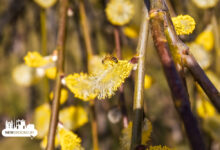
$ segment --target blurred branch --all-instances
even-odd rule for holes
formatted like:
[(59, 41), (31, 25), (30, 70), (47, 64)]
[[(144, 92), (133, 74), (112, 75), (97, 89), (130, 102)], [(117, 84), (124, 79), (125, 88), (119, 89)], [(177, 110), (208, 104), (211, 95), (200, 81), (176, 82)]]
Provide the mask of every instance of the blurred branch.
[[(124, 88), (123, 83), (119, 89), (119, 104), (121, 109), (123, 120), (123, 126), (125, 129), (128, 125), (128, 117), (126, 107), (124, 93)], [(118, 27), (114, 27), (114, 33), (115, 45), (116, 55), (118, 59), (122, 59), (122, 55), (120, 41), (120, 28)]]
[[(81, 22), (83, 30), (83, 32), (85, 40), (86, 49), (88, 57), (88, 62), (89, 64), (89, 61), (92, 57), (94, 53), (91, 42), (90, 33), (89, 27), (85, 10), (84, 1), (82, 0), (80, 0), (79, 5), (79, 7)], [(91, 100), (90, 103), (91, 121), (92, 131), (93, 149), (94, 150), (99, 150), (98, 130), (97, 125), (97, 120), (95, 108), (95, 100)], [(87, 65), (88, 68), (88, 64)]]
[(137, 49), (138, 57), (138, 64), (136, 73), (135, 78), (135, 88), (134, 95), (133, 108), (132, 135), (131, 148), (129, 149), (133, 150), (136, 148), (135, 147), (141, 144), (141, 136), (142, 130), (143, 110), (143, 103), (144, 85), (145, 65), (145, 59), (146, 47), (148, 39), (149, 27), (148, 12), (145, 8), (144, 11), (144, 15), (143, 15), (139, 38)]
[(90, 101), (90, 110), (91, 114), (89, 115), (91, 115), (91, 119), (92, 133), (93, 146), (93, 150), (99, 150), (98, 134), (97, 123), (97, 118), (95, 108), (95, 100), (91, 100), (93, 101)]
[(212, 17), (211, 21), (213, 28), (214, 37), (215, 41), (214, 40), (215, 44), (215, 51), (216, 55), (215, 62), (215, 69), (218, 75), (220, 75), (220, 66), (219, 68), (220, 64), (220, 38), (218, 24), (216, 16), (214, 12), (214, 9), (213, 11)]
[[(46, 9), (44, 8), (40, 8), (40, 17), (41, 33), (41, 52), (43, 56), (46, 56), (47, 54), (47, 30), (46, 19), (47, 21), (46, 16)], [(46, 94), (45, 93), (46, 97), (47, 98), (48, 98), (49, 92), (49, 82), (47, 78), (44, 78), (43, 81), (44, 87), (44, 91)]]
[(92, 47), (90, 36), (89, 24), (88, 23), (86, 14), (84, 5), (83, 0), (80, 0), (79, 6), (80, 14), (81, 22), (83, 30), (83, 34), (85, 39), (85, 43), (88, 57), (89, 59), (93, 54), (94, 53)]
[(43, 8), (41, 8), (40, 12), (40, 16), (41, 30), (41, 47), (42, 55), (46, 56), (47, 54), (47, 35), (46, 20), (46, 10)]
[(57, 66), (58, 70), (56, 80), (54, 99), (52, 105), (52, 111), (51, 115), (50, 122), (48, 137), (47, 150), (54, 150), (54, 143), (57, 125), (58, 119), (60, 101), (61, 87), (62, 87), (61, 82), (62, 77), (63, 79), (64, 73), (64, 64), (65, 56), (64, 58), (65, 46), (65, 41), (66, 23), (66, 17), (68, 4), (68, 0), (60, 0), (60, 16), (59, 25), (57, 42), (58, 58), (58, 62)]
[[(193, 114), (192, 114), (190, 106), (189, 97), (183, 82), (176, 68), (173, 60), (171, 57), (169, 46), (165, 31), (165, 27), (167, 27), (169, 22), (170, 18), (167, 7), (166, 8), (165, 4), (163, 0), (150, 0), (151, 5), (150, 14), (149, 12), (151, 19), (151, 29), (155, 45), (166, 76), (172, 95), (175, 106), (180, 116), (183, 121), (186, 131), (187, 134), (192, 147), (195, 150), (205, 150), (205, 145), (202, 137), (198, 127), (197, 121)], [(181, 41), (180, 40), (173, 37), (177, 35), (174, 31), (174, 35), (169, 37), (172, 40), (176, 40), (175, 42)], [(167, 28), (168, 32), (169, 33), (169, 29), (173, 29), (173, 26), (169, 27), (171, 28)], [(168, 34), (168, 36), (171, 35), (171, 34)]]

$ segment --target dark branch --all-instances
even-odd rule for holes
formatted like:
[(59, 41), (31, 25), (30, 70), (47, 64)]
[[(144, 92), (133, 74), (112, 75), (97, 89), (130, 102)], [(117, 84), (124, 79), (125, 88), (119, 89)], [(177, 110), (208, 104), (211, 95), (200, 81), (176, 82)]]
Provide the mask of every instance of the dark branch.
[[(220, 94), (219, 92), (209, 79), (203, 70), (195, 59), (190, 52), (188, 46), (180, 40), (176, 33), (174, 28), (169, 14), (168, 13), (165, 13), (164, 21), (165, 27), (165, 34), (168, 41), (169, 46), (172, 52), (173, 51), (174, 51), (179, 54), (181, 58), (180, 62), (177, 62), (178, 64), (181, 68), (186, 67), (188, 68), (192, 75), (195, 80), (196, 81), (197, 81), (211, 101), (216, 109), (220, 112)], [(163, 9), (167, 12), (167, 8), (165, 8)]]
[(162, 64), (167, 81), (170, 88), (175, 106), (184, 124), (186, 131), (187, 134), (192, 147), (195, 150), (205, 150), (205, 146), (200, 132), (199, 130), (197, 121), (191, 110), (190, 105), (188, 94), (185, 87), (183, 82), (175, 66), (175, 64), (171, 56), (170, 51), (170, 50), (167, 38), (165, 34), (165, 28), (167, 25), (166, 20), (165, 22), (166, 17), (169, 17), (168, 11), (163, 0), (151, 0), (151, 7), (149, 15), (150, 15), (151, 19), (151, 29), (155, 45)]

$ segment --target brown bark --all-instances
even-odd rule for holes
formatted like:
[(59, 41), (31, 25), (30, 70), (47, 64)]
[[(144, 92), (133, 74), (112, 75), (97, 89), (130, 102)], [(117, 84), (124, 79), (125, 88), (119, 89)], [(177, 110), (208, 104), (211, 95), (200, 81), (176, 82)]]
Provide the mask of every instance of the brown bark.
[(188, 93), (186, 89), (182, 79), (175, 66), (175, 64), (172, 58), (170, 53), (170, 49), (167, 38), (165, 34), (165, 28), (167, 25), (165, 19), (167, 16), (168, 11), (163, 0), (150, 0), (152, 1), (145, 3), (147, 4), (151, 3), (150, 11), (149, 15), (151, 19), (151, 30), (156, 49), (161, 61), (166, 78), (168, 82), (176, 109), (184, 124), (187, 135), (190, 143), (192, 147), (192, 149), (197, 150), (205, 150), (205, 145), (203, 141), (203, 139), (199, 130), (197, 121), (191, 110), (190, 105)]

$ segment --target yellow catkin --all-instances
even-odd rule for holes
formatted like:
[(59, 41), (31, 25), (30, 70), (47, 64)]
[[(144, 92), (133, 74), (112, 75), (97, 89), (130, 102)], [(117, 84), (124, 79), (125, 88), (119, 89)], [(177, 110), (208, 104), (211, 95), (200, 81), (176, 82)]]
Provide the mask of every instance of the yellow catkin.
[[(64, 104), (67, 100), (68, 96), (68, 91), (66, 89), (62, 88), (61, 90), (60, 103), (60, 104)], [(52, 91), (49, 96), (51, 101), (52, 100), (53, 100), (54, 95)]]
[(152, 83), (152, 77), (146, 74), (144, 80), (144, 87), (145, 89), (149, 89), (151, 87)]
[(152, 130), (152, 125), (150, 121), (146, 119), (144, 121), (144, 125), (142, 131), (142, 143), (143, 145), (147, 144), (148, 140), (149, 141)]
[(196, 43), (202, 45), (206, 51), (211, 51), (213, 49), (214, 45), (214, 36), (211, 30), (206, 30), (204, 31), (198, 35), (198, 36), (195, 41)]
[(177, 34), (180, 35), (186, 35), (192, 33), (194, 31), (195, 27), (196, 24), (194, 20), (191, 16), (187, 15), (179, 15), (176, 17), (172, 17), (172, 21), (175, 28)]
[[(121, 136), (120, 141), (121, 149), (125, 150), (129, 150), (130, 148), (131, 141), (132, 127), (132, 122), (129, 122), (129, 123), (128, 127), (123, 129), (122, 132), (122, 138)], [(145, 145), (148, 141), (149, 141), (152, 130), (152, 126), (150, 121), (146, 119), (145, 118), (144, 123), (141, 136), (142, 136), (142, 141), (141, 143)]]
[(66, 86), (74, 93), (75, 97), (79, 98), (86, 101), (94, 99), (96, 97), (98, 97), (98, 99), (103, 99), (107, 97), (110, 98), (114, 93), (120, 86), (129, 75), (133, 67), (133, 64), (126, 60), (118, 60), (113, 57), (108, 57), (103, 60), (103, 67), (101, 71), (100, 69), (99, 74), (97, 74), (89, 75), (84, 73), (80, 73), (80, 74), (76, 73), (72, 75), (68, 75), (65, 79)]
[(44, 8), (48, 8), (54, 5), (57, 1), (58, 0), (34, 0), (37, 4)]
[(38, 80), (34, 74), (33, 68), (31, 68), (24, 64), (22, 64), (17, 66), (13, 69), (12, 73), (12, 77), (15, 82), (16, 83), (21, 86), (27, 87), (31, 85), (36, 81)]
[(30, 67), (40, 67), (45, 65), (50, 62), (49, 61), (49, 60), (44, 59), (38, 52), (28, 52), (26, 56), (24, 58), (25, 64), (29, 66)]
[[(41, 142), (40, 144), (41, 148), (46, 149), (47, 143), (47, 136), (45, 136)], [(61, 144), (60, 143), (57, 133), (55, 136), (55, 147), (57, 147)]]
[(59, 114), (59, 118), (60, 122), (62, 122), (65, 127), (69, 129), (75, 130), (79, 128), (88, 122), (88, 115), (84, 108), (80, 106), (71, 106), (66, 108), (65, 108), (61, 110)]
[(137, 32), (134, 28), (130, 27), (124, 27), (123, 30), (123, 32), (127, 37), (132, 38), (137, 38), (138, 37), (138, 33)]
[(214, 117), (212, 116), (216, 115), (216, 111), (212, 104), (207, 100), (197, 100), (196, 105), (197, 114), (202, 118), (210, 117)]
[(46, 104), (41, 105), (35, 109), (34, 114), (34, 123), (38, 132), (37, 138), (42, 138), (46, 135), (47, 135), (48, 130), (49, 126), (50, 116), (51, 112), (50, 107), (48, 103), (44, 103)]
[(71, 75), (69, 75), (65, 78), (66, 86), (71, 90), (69, 91), (73, 92), (75, 97), (81, 99), (85, 101), (93, 100), (97, 95), (97, 92), (93, 90), (94, 84), (93, 79), (88, 75), (84, 73), (79, 73), (81, 74), (75, 73)]
[(121, 85), (130, 74), (130, 73), (133, 68), (133, 64), (126, 60), (118, 60), (117, 64), (116, 62), (115, 64), (115, 60), (111, 61), (107, 61), (109, 62), (105, 64), (105, 71), (104, 69), (101, 75), (96, 76), (97, 80), (95, 86), (95, 90), (97, 90), (99, 94), (98, 95), (98, 99), (103, 99), (107, 97), (110, 98), (114, 93)]
[(127, 24), (132, 18), (134, 14), (134, 7), (132, 3), (128, 0), (110, 0), (110, 2), (108, 3), (106, 8), (105, 11), (108, 19), (112, 24), (121, 26)]
[(59, 132), (60, 140), (61, 150), (82, 150), (83, 148), (81, 146), (81, 139), (74, 133), (70, 131), (63, 128), (62, 128), (58, 130), (60, 131)]
[(47, 77), (50, 79), (54, 80), (56, 77), (57, 71), (56, 67), (52, 67), (45, 70), (47, 71), (45, 72)]

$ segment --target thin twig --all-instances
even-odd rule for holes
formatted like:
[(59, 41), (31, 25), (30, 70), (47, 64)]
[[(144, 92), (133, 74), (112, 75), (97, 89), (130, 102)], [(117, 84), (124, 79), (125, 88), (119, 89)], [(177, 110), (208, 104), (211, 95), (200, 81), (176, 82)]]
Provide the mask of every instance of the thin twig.
[[(175, 106), (180, 116), (183, 121), (190, 143), (193, 149), (194, 150), (205, 150), (205, 146), (200, 132), (198, 126), (197, 121), (193, 114), (191, 110), (190, 105), (188, 94), (180, 76), (176, 68), (175, 69), (175, 64), (171, 56), (169, 47), (168, 40), (165, 34), (165, 29), (168, 25), (166, 21), (166, 19), (170, 19), (170, 17), (166, 6), (163, 0), (152, 0), (150, 1), (151, 5), (150, 13), (151, 21), (151, 29), (155, 45), (162, 64), (167, 81), (170, 88)], [(170, 37), (171, 40), (174, 37)]]
[[(83, 28), (83, 32), (85, 40), (86, 49), (88, 58), (88, 62), (89, 64), (89, 60), (92, 59), (93, 54), (94, 54), (91, 42), (90, 33), (89, 27), (85, 10), (84, 1), (82, 0), (80, 0), (79, 7), (80, 14), (82, 27)], [(92, 131), (93, 149), (94, 150), (99, 150), (98, 130), (97, 124), (97, 120), (95, 108), (95, 100), (91, 100), (90, 103), (90, 110)], [(87, 63), (87, 67), (88, 69), (88, 65)]]
[(99, 145), (98, 136), (97, 121), (95, 107), (95, 100), (91, 100), (93, 101), (90, 101), (90, 110), (91, 114), (89, 115), (91, 115), (91, 119), (92, 133), (93, 146), (93, 150), (99, 150)]
[(138, 64), (136, 73), (135, 78), (135, 89), (134, 93), (133, 110), (132, 135), (131, 148), (129, 149), (133, 150), (136, 148), (135, 147), (141, 144), (141, 135), (140, 137), (142, 130), (143, 110), (143, 103), (144, 85), (145, 65), (145, 59), (146, 47), (148, 39), (149, 27), (148, 13), (146, 9), (144, 9), (144, 14), (143, 16), (139, 38), (137, 49), (138, 57)]
[[(128, 125), (128, 118), (126, 106), (125, 101), (124, 92), (124, 88), (123, 83), (119, 89), (119, 104), (121, 109), (123, 121), (123, 126), (125, 129)], [(114, 31), (115, 45), (116, 55), (118, 59), (122, 59), (122, 55), (120, 41), (120, 36), (119, 27), (114, 27)]]
[[(47, 54), (47, 34), (46, 19), (47, 21), (46, 16), (46, 9), (44, 8), (40, 8), (40, 17), (41, 33), (41, 52), (43, 56), (46, 56)], [(49, 92), (49, 83), (48, 78), (45, 77), (43, 80), (44, 88), (44, 92), (46, 96), (46, 98), (48, 98)]]
[(48, 137), (47, 150), (54, 150), (54, 143), (56, 131), (58, 120), (59, 108), (60, 102), (61, 86), (62, 88), (61, 81), (62, 77), (63, 79), (64, 73), (64, 64), (65, 56), (64, 58), (65, 46), (65, 41), (66, 23), (66, 17), (68, 4), (68, 0), (60, 0), (60, 18), (59, 25), (57, 42), (58, 58), (57, 68), (58, 70), (56, 80), (56, 82), (54, 94), (54, 99), (52, 105), (52, 111), (51, 115), (50, 122)]
[(88, 23), (86, 14), (84, 4), (83, 2), (85, 1), (81, 0), (80, 1), (79, 6), (80, 14), (81, 22), (83, 30), (83, 34), (85, 39), (85, 43), (88, 57), (89, 59), (91, 55), (92, 56), (94, 52), (93, 52), (90, 36), (90, 32), (89, 25)]

